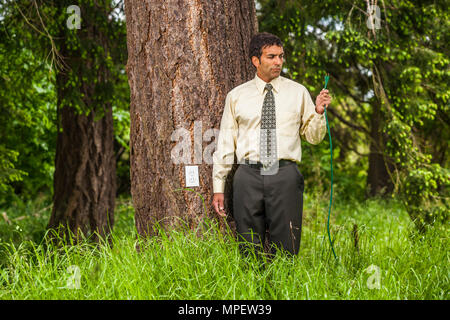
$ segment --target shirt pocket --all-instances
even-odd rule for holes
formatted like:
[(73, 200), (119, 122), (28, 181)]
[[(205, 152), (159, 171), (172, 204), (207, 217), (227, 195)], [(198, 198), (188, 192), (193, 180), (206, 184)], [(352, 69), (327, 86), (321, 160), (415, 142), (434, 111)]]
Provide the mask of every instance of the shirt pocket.
[(276, 123), (277, 121), (277, 128), (280, 135), (285, 136), (293, 136), (298, 135), (299, 131), (300, 121), (300, 116), (299, 114), (295, 112), (281, 111), (277, 116)]
[(256, 124), (261, 116), (261, 110), (255, 105), (238, 103), (236, 106), (236, 120), (239, 126), (242, 126), (246, 128), (253, 128)]

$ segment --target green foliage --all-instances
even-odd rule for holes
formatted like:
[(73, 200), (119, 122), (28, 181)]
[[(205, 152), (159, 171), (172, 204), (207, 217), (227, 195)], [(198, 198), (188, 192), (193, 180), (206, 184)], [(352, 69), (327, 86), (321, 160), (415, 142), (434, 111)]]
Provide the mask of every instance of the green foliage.
[[(398, 196), (402, 200), (411, 217), (422, 231), (424, 225), (439, 220), (448, 220), (448, 214), (442, 214), (449, 205), (449, 159), (447, 150), (450, 142), (449, 93), (449, 63), (450, 23), (448, 6), (445, 1), (424, 2), (394, 1), (385, 7), (383, 2), (378, 2), (381, 14), (380, 29), (371, 30), (367, 26), (367, 8), (359, 8), (357, 3), (329, 1), (285, 1), (261, 0), (259, 13), (260, 31), (267, 31), (279, 35), (285, 45), (286, 59), (286, 75), (305, 84), (314, 98), (323, 86), (323, 79), (326, 72), (331, 74), (329, 88), (334, 99), (329, 116), (330, 124), (335, 148), (339, 148), (339, 157), (334, 162), (336, 183), (342, 187), (338, 196), (362, 195), (360, 181), (367, 176), (368, 160), (369, 144), (376, 143), (385, 160), (385, 164), (394, 187), (393, 196)], [(312, 174), (316, 186), (318, 181), (329, 178), (329, 174), (324, 175), (313, 169), (326, 153), (329, 144), (323, 143), (309, 151), (309, 147), (304, 147), (303, 168), (307, 174)], [(372, 141), (371, 122), (375, 114), (380, 114), (380, 129), (383, 135), (383, 141)], [(329, 184), (320, 182), (321, 186), (328, 188)], [(351, 184), (352, 178), (359, 183)]]
[(18, 35), (19, 31), (17, 26), (10, 25), (8, 20), (1, 20), (0, 25), (0, 36), (4, 41), (0, 41), (0, 125), (2, 129), (0, 133), (0, 206), (10, 202), (14, 197), (15, 193), (20, 194), (25, 198), (31, 199), (39, 192), (44, 190), (51, 191), (56, 138), (56, 96), (54, 92), (54, 78), (48, 69), (48, 65), (25, 46), (25, 39)]
[(408, 211), (419, 230), (424, 231), (427, 225), (432, 224), (436, 222), (443, 223), (447, 222), (449, 218), (450, 207), (448, 201), (440, 195), (445, 193), (439, 190), (439, 186), (443, 186), (447, 185), (450, 178), (450, 173), (448, 169), (441, 168), (438, 164), (433, 164), (426, 169), (420, 168), (410, 171), (403, 181), (401, 193), (404, 202), (409, 203)]
[[(105, 106), (112, 106), (114, 122), (115, 151), (117, 155), (119, 193), (129, 193), (129, 91), (125, 68), (127, 56), (125, 22), (112, 15), (108, 16), (102, 9), (112, 10), (111, 1), (102, 1), (102, 7), (91, 1), (85, 1), (77, 4), (82, 10), (82, 28), (71, 30), (65, 26), (69, 15), (66, 10), (69, 5), (74, 4), (69, 1), (18, 1), (5, 1), (0, 8), (0, 125), (3, 129), (0, 135), (0, 207), (6, 207), (18, 196), (25, 200), (34, 198), (41, 192), (52, 193), (57, 131), (58, 127), (57, 112), (57, 105), (67, 104), (86, 114), (94, 110), (97, 119), (103, 116)], [(109, 52), (103, 49), (104, 43), (93, 41), (91, 35), (86, 35), (87, 23), (95, 24), (98, 32), (103, 33)], [(66, 61), (72, 56), (78, 57), (71, 69), (67, 68)], [(57, 102), (57, 90), (64, 91)], [(68, 80), (65, 87), (60, 86), (66, 76)], [(92, 83), (96, 85), (90, 90), (85, 89)]]
[(14, 164), (17, 160), (18, 152), (11, 150), (6, 149), (4, 146), (0, 145), (0, 153), (2, 156), (0, 159), (0, 192), (7, 192), (12, 187), (7, 183), (17, 181), (21, 181), (26, 173), (20, 170), (14, 169)]

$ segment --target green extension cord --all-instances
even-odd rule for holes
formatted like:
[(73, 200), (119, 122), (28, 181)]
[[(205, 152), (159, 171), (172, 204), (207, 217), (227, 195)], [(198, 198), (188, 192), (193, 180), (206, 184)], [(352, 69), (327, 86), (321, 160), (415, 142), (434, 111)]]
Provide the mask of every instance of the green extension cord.
[[(327, 114), (327, 109), (325, 106), (325, 118), (329, 136), (330, 148), (330, 157), (331, 177), (331, 186), (330, 199), (328, 215), (327, 228), (328, 235), (331, 248), (334, 256), (337, 261), (337, 257), (333, 246), (333, 242), (331, 239), (329, 224), (330, 220), (331, 208), (332, 203), (333, 185), (333, 175), (332, 154), (332, 146), (331, 133), (328, 121)], [(326, 90), (329, 79), (329, 75), (328, 73), (325, 77), (325, 85), (324, 87)]]

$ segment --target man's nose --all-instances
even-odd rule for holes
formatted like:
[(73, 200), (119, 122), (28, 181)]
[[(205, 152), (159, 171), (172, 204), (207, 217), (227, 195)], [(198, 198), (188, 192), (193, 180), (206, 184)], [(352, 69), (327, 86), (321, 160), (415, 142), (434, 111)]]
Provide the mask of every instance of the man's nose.
[(283, 59), (282, 59), (278, 57), (276, 57), (275, 60), (275, 65), (281, 65), (283, 63)]

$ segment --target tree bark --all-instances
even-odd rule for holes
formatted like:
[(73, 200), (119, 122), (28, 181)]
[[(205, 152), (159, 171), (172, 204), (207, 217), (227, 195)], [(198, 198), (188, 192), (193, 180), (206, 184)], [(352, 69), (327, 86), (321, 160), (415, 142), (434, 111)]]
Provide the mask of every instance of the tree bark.
[(95, 114), (94, 110), (88, 115), (79, 115), (73, 107), (63, 106), (60, 112), (62, 131), (58, 133), (55, 163), (53, 209), (48, 228), (56, 228), (61, 225), (68, 228), (78, 236), (80, 232), (86, 236), (91, 232), (97, 232), (93, 236), (94, 241), (98, 241), (98, 235), (103, 237), (109, 233), (113, 226), (114, 219), (115, 187), (115, 160), (113, 146), (113, 123), (111, 107), (105, 107), (105, 114), (100, 120), (94, 121)]
[[(204, 215), (212, 212), (210, 205), (212, 197), (212, 159), (226, 95), (230, 89), (254, 77), (254, 71), (248, 56), (248, 47), (251, 37), (257, 30), (254, 0), (235, 0), (217, 1), (199, 0), (159, 1), (125, 0), (127, 28), (128, 61), (127, 70), (131, 94), (130, 116), (131, 120), (130, 147), (131, 192), (136, 214), (136, 225), (138, 233), (143, 236), (155, 234), (155, 223), (168, 227), (182, 220), (191, 228), (198, 225)], [(199, 187), (192, 187), (193, 192), (185, 189), (185, 165), (197, 165), (199, 173)], [(204, 204), (198, 194), (203, 195)], [(229, 182), (226, 191), (230, 192)]]
[[(78, 49), (71, 48), (66, 42), (70, 31), (64, 25), (60, 31), (57, 43), (60, 52), (68, 66), (68, 70), (58, 70), (56, 77), (56, 82), (58, 105), (58, 131), (55, 162), (53, 208), (48, 228), (58, 230), (60, 236), (65, 235), (69, 229), (76, 236), (76, 241), (82, 233), (86, 237), (92, 236), (93, 241), (98, 241), (100, 237), (108, 235), (113, 226), (116, 189), (116, 166), (114, 150), (114, 141), (112, 107), (110, 102), (105, 102), (98, 88), (106, 85), (110, 79), (108, 68), (104, 63), (100, 63), (95, 50), (89, 50), (84, 58)], [(96, 25), (95, 19), (85, 19), (83, 27), (77, 31), (81, 42), (94, 42), (99, 45), (107, 52), (108, 46), (106, 37)], [(82, 113), (74, 107), (74, 100), (70, 96), (78, 96), (86, 110)], [(95, 10), (102, 10), (105, 14), (109, 6), (108, 1), (102, 1), (103, 7), (96, 7)], [(82, 15), (87, 16), (88, 9), (92, 13), (94, 9), (82, 7)], [(61, 10), (65, 10), (64, 4), (59, 3)], [(96, 80), (92, 82), (85, 80), (93, 77)]]
[(377, 195), (381, 195), (383, 196), (392, 192), (393, 190), (393, 184), (386, 168), (386, 164), (391, 172), (393, 170), (392, 165), (389, 160), (385, 163), (387, 155), (383, 155), (384, 151), (384, 147), (387, 141), (387, 139), (381, 130), (382, 129), (383, 117), (379, 106), (375, 104), (373, 106), (373, 113), (371, 117), (370, 145), (369, 164), (367, 182), (367, 190), (368, 196), (372, 197)]

